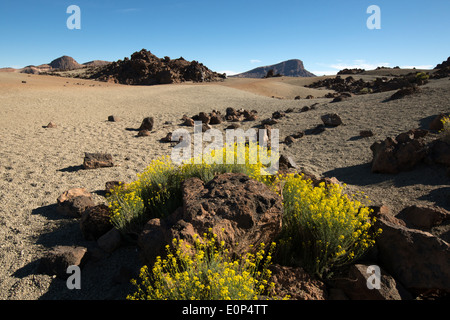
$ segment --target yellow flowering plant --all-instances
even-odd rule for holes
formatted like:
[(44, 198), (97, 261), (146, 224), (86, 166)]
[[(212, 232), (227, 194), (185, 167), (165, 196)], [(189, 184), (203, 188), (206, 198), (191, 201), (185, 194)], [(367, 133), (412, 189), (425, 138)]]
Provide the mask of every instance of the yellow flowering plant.
[(443, 132), (443, 140), (448, 143), (450, 143), (450, 116), (444, 116), (441, 120), (442, 125), (443, 123), (443, 129), (440, 131)]
[[(138, 180), (129, 184), (118, 187), (112, 191), (108, 199), (112, 214), (111, 219), (113, 225), (125, 235), (136, 235), (147, 221), (155, 217), (165, 217), (182, 205), (181, 184), (185, 179), (192, 177), (200, 178), (206, 183), (219, 174), (230, 172), (239, 172), (263, 183), (282, 196), (284, 208), (282, 232), (277, 240), (279, 244), (276, 256), (286, 264), (300, 264), (311, 273), (324, 277), (330, 275), (335, 268), (348, 264), (360, 257), (374, 244), (374, 240), (379, 232), (371, 233), (371, 227), (374, 221), (370, 219), (370, 210), (360, 201), (344, 193), (344, 188), (338, 185), (326, 185), (313, 186), (312, 182), (297, 174), (279, 175), (263, 175), (265, 168), (259, 152), (251, 153), (248, 145), (240, 146), (236, 144), (203, 156), (199, 159), (192, 159), (180, 165), (175, 165), (168, 156), (152, 161), (143, 173), (138, 175)], [(239, 147), (243, 147), (245, 151), (245, 161), (237, 161)], [(188, 260), (188, 256), (177, 256), (177, 263)], [(225, 272), (225, 267), (230, 267), (228, 260), (227, 265), (221, 264), (221, 272)], [(235, 163), (229, 164), (229, 153), (235, 159)], [(162, 264), (162, 260), (156, 263)]]
[(268, 294), (275, 284), (269, 282), (271, 273), (268, 267), (271, 262), (271, 256), (275, 246), (273, 242), (267, 251), (263, 243), (255, 255), (248, 253), (239, 259), (233, 259), (224, 243), (219, 241), (216, 234), (203, 234), (203, 238), (195, 236), (193, 246), (182, 240), (173, 239), (173, 248), (167, 245), (167, 256), (163, 259), (159, 256), (151, 269), (146, 265), (141, 268), (138, 281), (133, 278), (132, 282), (136, 287), (136, 291), (126, 298), (132, 300), (252, 300), (260, 298), (264, 294)]
[(301, 175), (290, 174), (283, 177), (284, 185), (283, 190), (284, 204), (283, 227), (280, 243), (284, 248), (284, 260), (289, 259), (288, 263), (295, 263), (299, 261), (311, 273), (324, 277), (331, 275), (331, 271), (336, 268), (347, 264), (362, 256), (375, 243), (374, 239), (381, 230), (378, 230), (374, 235), (371, 231), (371, 227), (375, 221), (370, 215), (371, 211), (368, 207), (363, 206), (361, 202), (350, 197), (343, 192), (343, 187), (337, 184), (331, 184), (327, 186), (323, 182), (314, 188), (311, 180), (306, 179)]
[[(108, 197), (108, 202), (112, 213), (111, 218), (112, 224), (126, 236), (136, 235), (147, 221), (156, 217), (165, 217), (173, 212), (182, 205), (181, 184), (183, 180), (193, 177), (201, 178), (205, 183), (211, 180), (217, 175), (229, 172), (246, 174), (252, 178), (270, 185), (274, 180), (274, 176), (264, 174), (265, 167), (259, 159), (259, 145), (254, 152), (250, 152), (249, 146), (234, 144), (218, 151), (214, 150), (210, 153), (203, 155), (199, 158), (194, 158), (178, 166), (174, 164), (169, 156), (162, 157), (152, 161), (142, 173), (138, 175), (138, 179), (130, 184), (120, 186), (113, 189)], [(244, 163), (239, 163), (238, 156), (241, 147), (244, 152)], [(228, 164), (230, 153), (234, 163)], [(270, 157), (270, 149), (266, 154)]]

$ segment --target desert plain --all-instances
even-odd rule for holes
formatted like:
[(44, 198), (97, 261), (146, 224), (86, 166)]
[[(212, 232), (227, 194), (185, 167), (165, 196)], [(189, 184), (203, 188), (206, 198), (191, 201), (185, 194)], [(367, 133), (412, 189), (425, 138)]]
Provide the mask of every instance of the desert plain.
[[(105, 203), (103, 192), (107, 181), (116, 180), (130, 182), (154, 159), (163, 155), (170, 155), (172, 145), (159, 142), (167, 133), (179, 128), (182, 116), (218, 110), (224, 113), (227, 107), (258, 111), (258, 121), (271, 117), (273, 112), (294, 109), (272, 127), (280, 130), (281, 153), (290, 156), (300, 169), (321, 177), (334, 177), (346, 184), (349, 192), (364, 192), (373, 205), (387, 205), (394, 215), (409, 205), (427, 205), (450, 209), (450, 189), (447, 168), (436, 164), (422, 164), (409, 171), (392, 174), (371, 173), (372, 152), (369, 147), (375, 142), (417, 128), (426, 129), (437, 114), (450, 112), (450, 82), (448, 78), (433, 80), (421, 87), (421, 92), (396, 100), (387, 100), (394, 92), (359, 95), (337, 103), (327, 98), (304, 99), (308, 96), (321, 97), (332, 90), (307, 88), (303, 86), (326, 77), (300, 78), (281, 77), (266, 79), (248, 79), (228, 78), (221, 82), (207, 83), (190, 83), (148, 86), (130, 86), (89, 80), (41, 75), (0, 72), (0, 299), (23, 300), (50, 299), (123, 299), (130, 290), (130, 285), (126, 280), (126, 273), (139, 268), (139, 254), (134, 246), (124, 246), (96, 262), (94, 258), (83, 269), (81, 290), (69, 290), (64, 280), (36, 272), (39, 258), (50, 248), (56, 245), (82, 245), (90, 248), (94, 244), (84, 240), (79, 230), (79, 221), (61, 216), (56, 209), (56, 199), (66, 190), (77, 187), (85, 188), (94, 195), (95, 203)], [(344, 124), (315, 135), (306, 135), (289, 145), (282, 143), (285, 136), (312, 128), (321, 123), (321, 116), (328, 113), (338, 113)], [(111, 153), (115, 167), (84, 170), (82, 166), (85, 151)], [(154, 117), (154, 129), (148, 137), (137, 137), (137, 130), (144, 117)], [(353, 76), (371, 80), (382, 75), (382, 71)], [(448, 225), (437, 231), (443, 240), (449, 241)], [(374, 136), (364, 138), (359, 136), (360, 130), (372, 130)], [(242, 122), (243, 129), (253, 127), (256, 122)], [(225, 122), (213, 127), (225, 130), (229, 123)], [(110, 115), (120, 117), (118, 122), (107, 121)], [(315, 105), (314, 109), (304, 112), (298, 111), (304, 107)], [(56, 123), (57, 128), (44, 128), (50, 122)], [(295, 100), (296, 95), (304, 98)]]

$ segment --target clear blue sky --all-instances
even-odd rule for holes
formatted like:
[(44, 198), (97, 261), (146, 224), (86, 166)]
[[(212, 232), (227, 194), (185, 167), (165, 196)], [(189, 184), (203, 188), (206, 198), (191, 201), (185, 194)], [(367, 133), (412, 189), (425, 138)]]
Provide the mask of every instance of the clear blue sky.
[[(168, 56), (175, 59), (181, 56), (188, 60), (198, 60), (214, 71), (241, 72), (260, 66), (273, 64), (289, 59), (302, 59), (307, 70), (318, 74), (335, 72), (345, 67), (362, 67), (369, 69), (379, 65), (433, 67), (450, 56), (450, 0), (340, 0), (276, 0), (168, 0), (149, 1), (77, 0), (38, 0), (32, 1), (0, 0), (0, 67), (19, 67), (47, 63), (63, 55), (73, 56), (80, 64), (95, 59), (113, 61), (122, 59), (143, 48), (147, 49), (159, 57)], [(78, 5), (81, 10), (81, 30), (69, 30), (65, 24), (70, 15), (65, 12), (69, 5)], [(369, 30), (365, 24), (370, 15), (365, 12), (370, 5), (378, 5), (381, 10), (381, 30)]]

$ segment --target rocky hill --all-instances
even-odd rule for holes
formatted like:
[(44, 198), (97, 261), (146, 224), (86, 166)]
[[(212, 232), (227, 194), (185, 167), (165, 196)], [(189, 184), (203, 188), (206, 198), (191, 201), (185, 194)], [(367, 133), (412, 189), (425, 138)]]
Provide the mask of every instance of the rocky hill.
[(54, 60), (49, 64), (52, 69), (57, 70), (63, 71), (70, 70), (79, 69), (83, 67), (83, 65), (79, 64), (74, 58), (67, 56), (63, 56)]
[(315, 75), (305, 69), (302, 61), (297, 59), (292, 59), (277, 64), (255, 68), (246, 72), (235, 75), (232, 77), (245, 78), (264, 78), (271, 69), (276, 76), (278, 74), (283, 76), (298, 77), (314, 77)]
[(220, 74), (212, 71), (202, 64), (197, 61), (188, 61), (181, 57), (173, 60), (168, 57), (160, 58), (143, 48), (141, 51), (133, 53), (130, 58), (125, 58), (96, 69), (92, 74), (88, 75), (89, 79), (133, 85), (147, 85), (179, 83), (187, 81), (200, 82), (218, 81), (226, 78), (226, 74)]
[(444, 61), (440, 64), (439, 64), (433, 69), (443, 69), (447, 67), (450, 67), (450, 57), (445, 61)]

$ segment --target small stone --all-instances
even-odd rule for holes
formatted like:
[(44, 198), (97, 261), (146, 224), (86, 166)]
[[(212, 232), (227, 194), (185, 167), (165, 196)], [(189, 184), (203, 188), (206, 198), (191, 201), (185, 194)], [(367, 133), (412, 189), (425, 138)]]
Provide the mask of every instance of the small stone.
[(139, 130), (144, 130), (153, 131), (154, 121), (153, 117), (145, 117), (142, 122), (140, 128), (139, 126)]
[(85, 153), (85, 156), (83, 166), (86, 169), (94, 169), (104, 167), (113, 167), (114, 165), (111, 154), (101, 153)]
[(113, 122), (117, 122), (121, 120), (119, 117), (113, 115), (109, 115), (111, 116), (108, 116), (108, 121)]

